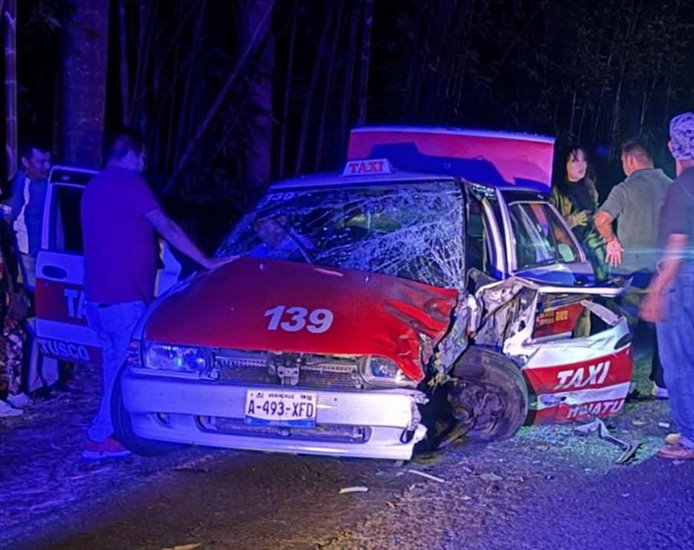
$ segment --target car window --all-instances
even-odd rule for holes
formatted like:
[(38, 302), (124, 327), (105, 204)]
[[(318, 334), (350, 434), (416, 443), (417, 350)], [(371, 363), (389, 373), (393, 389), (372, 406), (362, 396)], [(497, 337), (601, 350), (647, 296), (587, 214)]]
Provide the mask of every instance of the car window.
[(336, 187), (271, 192), (233, 228), (218, 250), (218, 255), (243, 254), (261, 258), (270, 258), (393, 275), (441, 287), (459, 288), (463, 285), (464, 261), (463, 234), (465, 226), (463, 218), (464, 206), (461, 189), (454, 180), (393, 183), (388, 186)]
[(483, 214), (481, 201), (476, 196), (471, 196), (468, 203), (467, 248), (467, 268), (475, 268), (487, 274), (491, 275), (495, 272), (492, 266), (492, 248), (487, 223)]
[(517, 264), (517, 268), (526, 268), (557, 263), (568, 263), (580, 261), (580, 256), (575, 244), (564, 224), (562, 224), (555, 212), (544, 202), (518, 202), (509, 204), (509, 211)]
[(53, 185), (51, 210), (54, 214), (51, 218), (51, 223), (49, 227), (49, 249), (53, 251), (79, 254), (83, 252), (82, 232), (80, 210), (81, 202), (84, 190), (84, 186), (64, 185)]

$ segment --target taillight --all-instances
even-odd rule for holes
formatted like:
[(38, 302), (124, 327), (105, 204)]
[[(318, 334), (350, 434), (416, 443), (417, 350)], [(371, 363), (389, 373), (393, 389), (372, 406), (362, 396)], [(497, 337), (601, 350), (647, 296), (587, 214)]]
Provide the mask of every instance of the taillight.
[(574, 329), (576, 323), (584, 308), (580, 303), (571, 303), (565, 305), (550, 307), (536, 313), (534, 326), (533, 337), (535, 339), (567, 333), (571, 333)]

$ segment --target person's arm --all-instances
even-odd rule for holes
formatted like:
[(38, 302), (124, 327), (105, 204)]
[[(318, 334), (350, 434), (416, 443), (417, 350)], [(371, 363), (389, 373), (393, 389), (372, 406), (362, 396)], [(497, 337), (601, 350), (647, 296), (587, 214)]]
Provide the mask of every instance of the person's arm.
[(614, 219), (611, 214), (603, 210), (599, 210), (596, 215), (594, 222), (596, 228), (606, 243), (606, 260), (610, 266), (617, 267), (621, 262), (622, 258), (623, 246), (613, 231), (612, 226)]
[(622, 258), (623, 246), (615, 234), (612, 228), (612, 224), (614, 220), (618, 219), (623, 212), (627, 199), (626, 195), (625, 182), (615, 186), (611, 191), (603, 205), (599, 208), (594, 221), (595, 227), (607, 244), (606, 260), (610, 266), (615, 267), (621, 263)]
[(7, 206), (7, 209), (3, 209), (3, 216), (10, 222), (14, 221), (18, 216), (23, 200), (23, 187), (26, 179), (23, 176), (14, 178), (11, 188), (11, 197), (2, 203)]
[(552, 189), (550, 200), (565, 220), (571, 229), (580, 226), (586, 226), (588, 219), (587, 211), (579, 211), (571, 213), (566, 212), (563, 204), (564, 198), (562, 194), (555, 188)]
[(665, 303), (665, 297), (680, 268), (682, 256), (688, 244), (688, 234), (670, 234), (657, 274), (653, 278), (646, 291), (646, 295), (642, 301), (639, 310), (639, 317), (646, 321), (653, 322), (661, 321), (665, 315), (664, 307)]
[(218, 258), (208, 258), (191, 240), (181, 228), (160, 209), (155, 209), (144, 214), (145, 218), (150, 222), (156, 231), (174, 247), (182, 253), (206, 269), (213, 269), (224, 263), (232, 260), (235, 258), (216, 259)]

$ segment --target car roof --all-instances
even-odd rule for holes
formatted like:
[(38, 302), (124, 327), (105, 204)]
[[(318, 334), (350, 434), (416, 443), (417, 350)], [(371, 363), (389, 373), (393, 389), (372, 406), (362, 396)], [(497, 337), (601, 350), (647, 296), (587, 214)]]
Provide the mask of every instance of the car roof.
[(385, 185), (404, 184), (419, 182), (453, 181), (457, 179), (451, 176), (399, 171), (395, 168), (392, 174), (375, 174), (353, 175), (346, 176), (341, 173), (332, 173), (315, 175), (301, 176), (281, 181), (271, 186), (269, 190), (271, 191), (333, 187), (351, 187)]
[(506, 202), (535, 200), (541, 200), (545, 201), (549, 200), (549, 194), (530, 188), (521, 187), (517, 188), (504, 188), (500, 190)]

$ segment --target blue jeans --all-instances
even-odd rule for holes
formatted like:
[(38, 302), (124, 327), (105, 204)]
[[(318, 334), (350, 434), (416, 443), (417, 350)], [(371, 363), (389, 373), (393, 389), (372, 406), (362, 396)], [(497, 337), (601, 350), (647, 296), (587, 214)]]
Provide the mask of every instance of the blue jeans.
[(111, 411), (112, 392), (116, 378), (125, 360), (133, 329), (144, 312), (145, 308), (144, 302), (136, 301), (109, 305), (102, 305), (91, 302), (87, 303), (86, 312), (89, 326), (96, 331), (98, 342), (102, 349), (102, 366), (103, 390), (99, 410), (88, 430), (88, 437), (93, 441), (102, 442), (114, 433)]
[(694, 262), (683, 263), (667, 296), (665, 319), (657, 324), (657, 331), (660, 359), (664, 370), (665, 382), (669, 392), (671, 410), (673, 419), (682, 436), (682, 445), (694, 448)]

